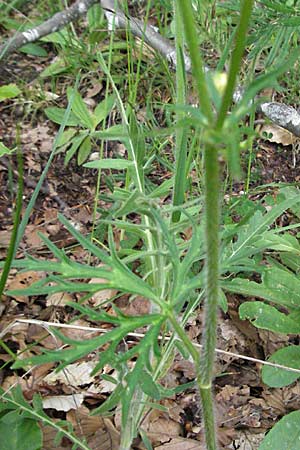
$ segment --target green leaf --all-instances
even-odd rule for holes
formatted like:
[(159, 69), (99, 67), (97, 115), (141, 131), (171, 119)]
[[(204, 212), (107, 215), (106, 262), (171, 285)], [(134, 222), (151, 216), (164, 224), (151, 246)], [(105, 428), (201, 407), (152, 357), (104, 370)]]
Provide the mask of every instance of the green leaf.
[(52, 63), (41, 72), (39, 76), (43, 78), (49, 77), (60, 74), (67, 71), (71, 67), (67, 65), (66, 66), (66, 61), (64, 59), (60, 58), (57, 59), (57, 60)]
[(42, 432), (38, 425), (37, 421), (22, 417), (17, 409), (16, 411), (12, 411), (2, 417), (0, 421), (0, 446), (1, 450), (40, 450), (42, 447)]
[(74, 128), (69, 128), (63, 132), (57, 144), (57, 147), (61, 147), (67, 144), (71, 144), (72, 141), (71, 141), (74, 136), (77, 132), (78, 131)]
[[(61, 108), (55, 107), (49, 107), (45, 109), (45, 113), (48, 118), (54, 122), (60, 125), (63, 123), (65, 112), (66, 110)], [(77, 126), (79, 125), (79, 121), (77, 117), (71, 112), (70, 113), (69, 117), (65, 125), (68, 126)]]
[(160, 198), (170, 193), (170, 191), (174, 184), (174, 177), (171, 178), (166, 180), (162, 182), (159, 186), (155, 187), (149, 195), (149, 198)]
[(95, 139), (114, 140), (118, 140), (126, 143), (128, 140), (128, 133), (126, 132), (126, 128), (122, 125), (114, 125), (102, 131), (96, 131), (92, 132), (91, 136), (97, 138)]
[[(89, 112), (87, 107), (79, 93), (75, 91), (73, 104), (72, 105), (72, 111), (80, 120), (82, 125), (92, 130), (94, 126), (93, 118)], [(68, 99), (70, 102), (70, 99), (73, 93), (73, 89), (68, 87), (67, 92)]]
[[(280, 388), (288, 385), (300, 378), (300, 373), (297, 373), (286, 370), (265, 365), (262, 370), (262, 379), (264, 383), (271, 387), (276, 388)], [(277, 351), (267, 360), (271, 362), (300, 370), (300, 346), (287, 346), (289, 347), (282, 348)]]
[(263, 275), (263, 281), (268, 288), (275, 292), (279, 296), (281, 295), (284, 300), (286, 305), (295, 308), (300, 308), (300, 279), (296, 275), (291, 272), (272, 266), (265, 271)]
[(228, 310), (228, 304), (226, 296), (222, 290), (220, 288), (218, 303), (224, 313), (226, 313)]
[(94, 5), (88, 9), (87, 16), (89, 27), (89, 32), (91, 32), (91, 30), (99, 28), (101, 24), (102, 12), (102, 11), (99, 4), (95, 4), (97, 5)]
[(140, 378), (139, 383), (142, 390), (145, 394), (154, 399), (159, 400), (161, 397), (160, 392), (153, 379), (149, 372), (143, 370), (140, 375)]
[(128, 168), (132, 166), (134, 162), (122, 159), (112, 159), (106, 158), (108, 159), (104, 159), (92, 161), (85, 164), (84, 163), (84, 167), (102, 169), (108, 169), (123, 170)]
[(72, 144), (68, 151), (66, 153), (65, 160), (64, 162), (66, 166), (70, 160), (74, 155), (83, 141), (87, 136), (88, 134), (88, 130), (87, 132), (81, 133), (77, 136), (72, 139)]
[(145, 432), (141, 429), (140, 429), (139, 433), (141, 437), (143, 442), (146, 449), (147, 450), (153, 450), (153, 448), (150, 440)]
[(15, 150), (15, 148), (11, 149), (7, 148), (1, 141), (0, 144), (0, 158), (5, 155), (12, 154)]
[(28, 43), (20, 48), (20, 51), (26, 54), (29, 54), (35, 56), (42, 57), (46, 57), (48, 56), (48, 52), (42, 47), (39, 45), (35, 43)]
[(247, 319), (252, 321), (252, 324), (259, 328), (265, 329), (276, 333), (291, 334), (296, 334), (300, 333), (300, 323), (292, 319), (287, 315), (278, 311), (275, 307), (269, 305), (262, 302), (245, 302), (240, 306), (239, 311), (240, 318), (243, 320)]
[(119, 383), (119, 385), (115, 388), (106, 401), (103, 403), (97, 408), (92, 410), (91, 414), (92, 416), (97, 415), (101, 415), (105, 413), (106, 413), (114, 408), (120, 403), (120, 399), (123, 393), (124, 396), (124, 391), (125, 389), (122, 384), (123, 383)]
[[(295, 196), (296, 195), (300, 195), (300, 189), (294, 186), (287, 186), (281, 189), (280, 190), (280, 194), (281, 194), (287, 199)], [(299, 219), (300, 217), (300, 203), (295, 205), (294, 205), (291, 209), (294, 215), (295, 214)]]
[(282, 253), (284, 254), (280, 254), (280, 256), (281, 260), (284, 265), (298, 274), (299, 274), (300, 270), (300, 259), (298, 255), (286, 253)]
[(237, 278), (230, 280), (232, 281), (226, 280), (221, 281), (221, 286), (224, 290), (250, 296), (258, 297), (293, 309), (300, 309), (300, 281), (295, 274), (278, 268), (273, 266), (265, 270), (262, 277), (262, 282), (258, 283), (241, 278)]
[(71, 35), (68, 30), (65, 28), (50, 34), (41, 38), (40, 40), (44, 42), (48, 42), (57, 44), (61, 45), (61, 47), (71, 46), (79, 48), (80, 46), (79, 42), (73, 37)]
[[(285, 210), (290, 208), (300, 202), (298, 194), (293, 197), (285, 200), (274, 207), (264, 215), (259, 210), (255, 212), (245, 224), (237, 225), (236, 230), (238, 238), (234, 244), (230, 244), (232, 247), (231, 254), (226, 257), (226, 265), (229, 269), (230, 264), (236, 263), (239, 259), (256, 253), (268, 247), (261, 241), (261, 236), (274, 221), (277, 217), (281, 215)], [(256, 246), (259, 241), (260, 243), (260, 247)]]
[(94, 128), (102, 121), (104, 120), (111, 111), (114, 105), (115, 101), (115, 95), (110, 95), (101, 102), (99, 103), (95, 109), (93, 114)]
[(271, 250), (286, 252), (293, 253), (300, 255), (300, 245), (298, 240), (296, 237), (289, 234), (279, 235), (274, 232), (267, 232), (262, 235), (260, 240), (255, 243), (255, 246), (260, 248), (263, 246)]
[(65, 165), (67, 165), (71, 158), (74, 156), (82, 142), (87, 136), (88, 132), (87, 132), (80, 134), (72, 139), (72, 144), (68, 151), (67, 152), (65, 158)]
[(294, 411), (287, 415), (282, 418), (271, 430), (264, 439), (258, 450), (300, 450), (300, 411)]
[(0, 102), (5, 100), (8, 99), (13, 98), (17, 96), (21, 93), (21, 91), (17, 86), (16, 84), (12, 83), (11, 84), (5, 85), (0, 87)]
[(82, 165), (90, 155), (92, 146), (91, 145), (91, 140), (89, 136), (87, 136), (82, 143), (79, 148), (77, 158), (78, 165)]

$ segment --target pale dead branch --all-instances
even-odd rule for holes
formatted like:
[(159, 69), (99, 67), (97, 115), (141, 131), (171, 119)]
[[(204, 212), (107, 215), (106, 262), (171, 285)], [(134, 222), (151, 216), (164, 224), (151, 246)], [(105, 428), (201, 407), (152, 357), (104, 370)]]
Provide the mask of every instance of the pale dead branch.
[[(33, 324), (40, 326), (50, 332), (51, 327), (56, 328), (64, 328), (94, 332), (106, 333), (110, 330), (104, 328), (83, 326), (77, 325), (57, 323), (58, 322), (48, 322), (40, 320), (34, 319), (15, 319), (12, 323), (7, 326), (0, 334), (0, 340), (15, 326), (20, 323), (24, 323)], [(300, 369), (298, 369), (279, 364), (274, 363), (243, 355), (232, 352), (227, 351), (216, 348), (216, 353), (221, 354), (227, 355), (233, 357), (237, 359), (242, 359), (259, 364), (276, 368), (300, 374)], [(140, 333), (134, 333), (130, 332), (132, 333), (128, 333), (128, 337), (140, 338), (144, 338), (146, 334)], [(170, 336), (158, 336), (158, 340), (170, 341), (173, 338)], [(201, 344), (193, 343), (194, 347), (201, 349), (202, 345)]]

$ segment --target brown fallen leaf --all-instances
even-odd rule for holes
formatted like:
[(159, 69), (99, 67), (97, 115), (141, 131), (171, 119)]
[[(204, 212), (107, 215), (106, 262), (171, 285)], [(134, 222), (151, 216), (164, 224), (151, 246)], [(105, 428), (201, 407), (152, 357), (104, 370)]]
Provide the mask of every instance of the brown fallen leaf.
[(261, 137), (271, 142), (274, 142), (280, 144), (284, 146), (293, 145), (299, 140), (296, 136), (287, 130), (278, 126), (274, 124), (266, 124), (261, 128), (260, 133)]
[(88, 409), (84, 407), (80, 407), (78, 411), (70, 411), (67, 415), (67, 420), (73, 424), (75, 434), (80, 437), (85, 438), (91, 450), (117, 450), (119, 446), (120, 435), (109, 419), (98, 416), (91, 416)]
[(179, 437), (182, 433), (182, 428), (181, 424), (171, 419), (168, 415), (168, 413), (157, 410), (153, 410), (147, 417), (142, 426), (143, 431), (145, 431), (153, 446), (165, 443), (170, 441), (170, 439)]
[[(7, 287), (8, 290), (12, 290), (23, 289), (31, 285), (33, 282), (37, 281), (42, 277), (42, 273), (38, 272), (30, 271), (26, 271), (28, 272), (20, 272), (15, 274), (13, 278), (8, 280)], [(28, 296), (16, 295), (9, 295), (13, 298), (19, 302), (26, 303), (28, 303)]]
[(46, 304), (47, 308), (49, 306), (64, 306), (74, 299), (72, 297), (69, 293), (65, 293), (57, 292), (59, 293), (54, 293), (47, 296)]

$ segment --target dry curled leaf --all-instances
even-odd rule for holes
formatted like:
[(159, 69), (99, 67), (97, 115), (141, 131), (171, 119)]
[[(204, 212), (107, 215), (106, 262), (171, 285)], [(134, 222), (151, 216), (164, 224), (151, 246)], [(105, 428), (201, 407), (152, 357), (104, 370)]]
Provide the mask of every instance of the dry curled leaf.
[(260, 133), (261, 137), (271, 142), (274, 142), (280, 144), (284, 146), (293, 145), (299, 140), (296, 136), (287, 130), (281, 127), (274, 124), (265, 124), (261, 129)]

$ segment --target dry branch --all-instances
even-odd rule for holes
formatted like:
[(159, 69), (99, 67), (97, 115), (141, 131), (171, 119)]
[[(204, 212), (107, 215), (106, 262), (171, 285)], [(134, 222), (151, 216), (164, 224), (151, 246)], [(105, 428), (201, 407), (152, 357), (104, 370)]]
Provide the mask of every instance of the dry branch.
[(62, 28), (66, 25), (76, 20), (87, 12), (87, 11), (93, 4), (98, 3), (99, 0), (78, 0), (74, 5), (54, 15), (49, 19), (41, 24), (33, 28), (26, 31), (16, 33), (12, 38), (0, 46), (0, 61), (19, 48), (28, 43), (35, 42), (41, 38), (50, 34)]
[[(105, 13), (110, 29), (113, 27), (120, 28), (129, 28), (134, 35), (142, 39), (150, 46), (157, 51), (169, 61), (172, 66), (176, 66), (176, 51), (172, 43), (167, 39), (163, 37), (152, 27), (133, 17), (126, 15), (117, 5), (116, 0), (77, 0), (72, 6), (56, 14), (46, 21), (36, 27), (26, 31), (17, 33), (10, 39), (0, 46), (0, 61), (7, 57), (11, 53), (28, 43), (37, 41), (42, 37), (46, 36), (62, 28), (66, 25), (77, 20), (80, 16), (84, 15), (91, 6), (99, 2)], [(284, 104), (275, 102), (268, 102), (259, 105), (257, 110), (262, 113), (272, 122), (286, 129), (298, 137), (300, 137), (300, 116), (296, 109)], [(191, 71), (191, 64), (189, 56), (185, 55), (185, 66), (187, 71)], [(241, 92), (242, 88), (238, 88), (236, 92)]]

